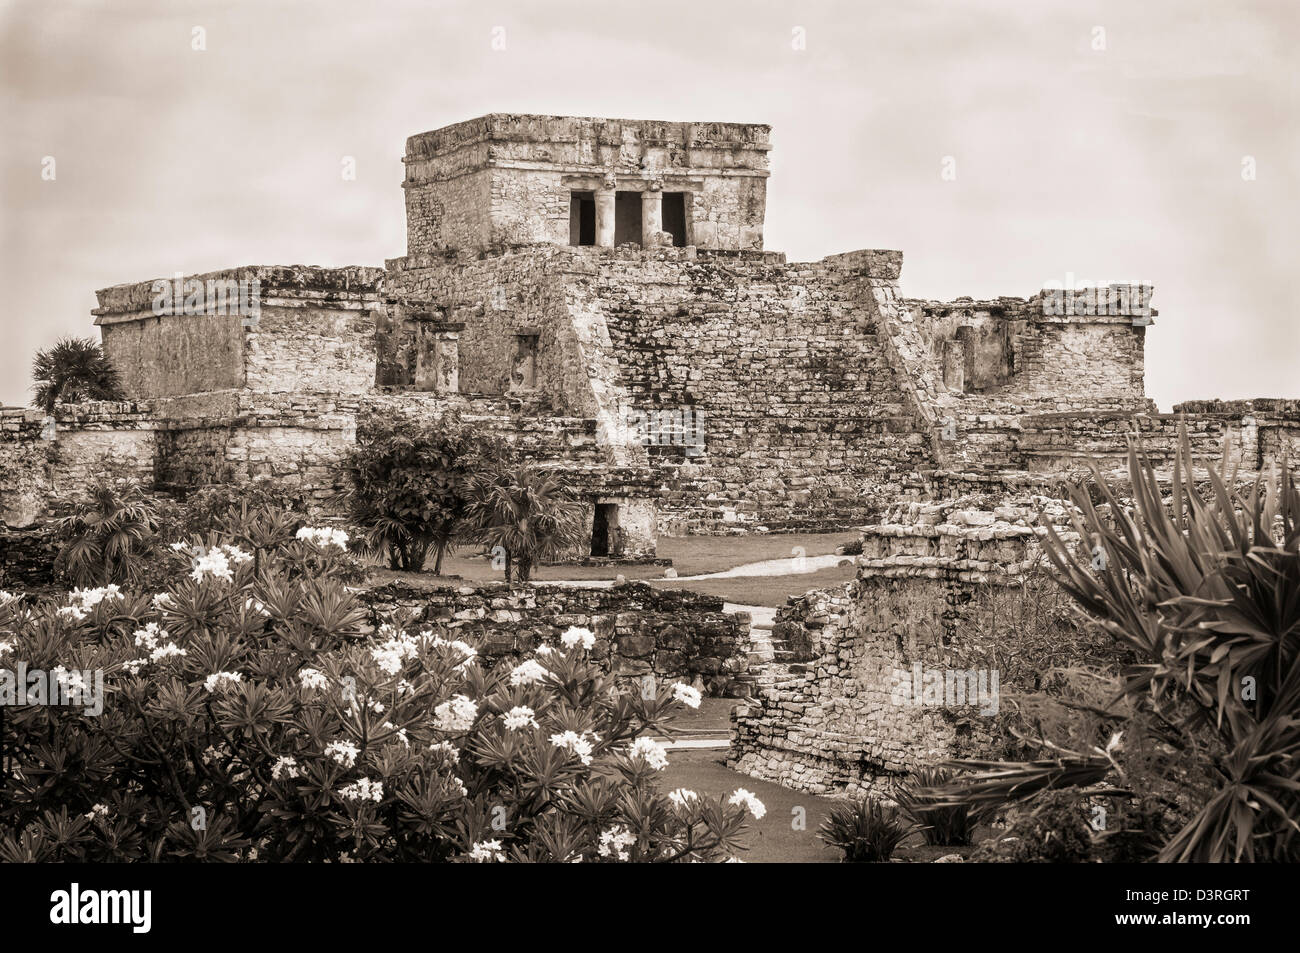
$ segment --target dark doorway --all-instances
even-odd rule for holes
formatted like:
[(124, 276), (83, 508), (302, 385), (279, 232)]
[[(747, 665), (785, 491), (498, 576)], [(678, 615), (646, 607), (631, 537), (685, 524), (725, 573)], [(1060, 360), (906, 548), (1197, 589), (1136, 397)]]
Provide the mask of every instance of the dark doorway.
[(642, 201), (640, 192), (628, 191), (618, 191), (616, 195), (615, 208), (615, 240), (615, 246), (630, 242), (640, 245), (642, 237)]
[(594, 246), (596, 237), (594, 192), (573, 191), (571, 195), (570, 218), (570, 245)]
[(596, 503), (594, 509), (591, 551), (593, 557), (617, 556), (621, 548), (619, 544), (618, 513), (617, 503)]
[(672, 244), (676, 247), (683, 247), (687, 245), (686, 224), (686, 200), (689, 193), (679, 192), (664, 192), (662, 198), (662, 224), (663, 230), (672, 234), (673, 240)]

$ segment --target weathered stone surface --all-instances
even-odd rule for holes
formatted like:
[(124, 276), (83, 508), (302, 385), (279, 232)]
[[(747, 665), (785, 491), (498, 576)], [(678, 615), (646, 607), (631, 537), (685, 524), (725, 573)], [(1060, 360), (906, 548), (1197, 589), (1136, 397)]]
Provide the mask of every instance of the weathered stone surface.
[(604, 589), (556, 586), (510, 587), (503, 585), (428, 589), (392, 584), (366, 590), (361, 597), (370, 606), (373, 624), (398, 612), (410, 617), (413, 625), (440, 624), (456, 637), (468, 635), (488, 639), (487, 655), (524, 655), (540, 644), (557, 645), (560, 634), (570, 626), (588, 627), (598, 638), (591, 655), (617, 674), (629, 677), (653, 674), (657, 680), (694, 682), (698, 678), (710, 694), (744, 696), (750, 690), (746, 674), (750, 644), (748, 619), (723, 611), (723, 599), (682, 590), (657, 590), (641, 582)]

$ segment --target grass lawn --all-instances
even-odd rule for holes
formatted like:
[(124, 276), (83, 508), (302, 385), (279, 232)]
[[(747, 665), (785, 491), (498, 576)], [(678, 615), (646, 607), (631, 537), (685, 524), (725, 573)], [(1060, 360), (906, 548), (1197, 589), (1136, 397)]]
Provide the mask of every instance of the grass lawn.
[[(790, 557), (795, 547), (802, 547), (807, 557), (833, 553), (838, 545), (858, 538), (857, 531), (819, 534), (771, 534), (717, 537), (697, 536), (660, 538), (658, 546), (658, 557), (670, 559), (679, 576), (697, 575), (727, 570), (743, 564)], [(836, 568), (798, 576), (719, 580), (689, 585), (668, 581), (664, 584), (722, 595), (732, 601), (757, 605), (782, 605), (787, 594), (838, 583), (853, 577), (849, 568)], [(491, 569), (489, 561), (468, 546), (444, 559), (443, 576), (459, 576), (461, 580), (437, 578), (431, 574), (393, 573), (376, 561), (372, 582), (379, 583), (397, 580), (416, 585), (441, 586), (475, 582), (501, 582), (504, 578), (503, 572)], [(533, 573), (536, 581), (560, 581), (611, 580), (621, 575), (630, 580), (662, 580), (666, 567), (649, 565), (583, 566), (578, 565), (541, 566)], [(756, 601), (755, 596), (783, 591), (782, 596), (767, 595), (767, 601)], [(745, 598), (730, 599), (733, 593)]]
[(650, 583), (657, 588), (689, 589), (696, 592), (720, 596), (727, 602), (743, 605), (777, 607), (784, 606), (790, 596), (801, 595), (809, 590), (841, 585), (853, 579), (856, 571), (853, 565), (832, 567), (814, 572), (796, 575), (760, 577), (741, 577), (691, 581), (659, 580)]

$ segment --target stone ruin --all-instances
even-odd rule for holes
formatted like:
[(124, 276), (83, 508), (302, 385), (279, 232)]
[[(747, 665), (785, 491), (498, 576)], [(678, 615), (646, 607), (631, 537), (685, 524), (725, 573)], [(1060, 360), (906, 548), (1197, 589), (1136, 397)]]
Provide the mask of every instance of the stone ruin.
[[(106, 465), (163, 492), (268, 477), (294, 488), (327, 514), (342, 480), (338, 464), (368, 414), (405, 413), (432, 418), (450, 411), (520, 444), (532, 459), (562, 470), (588, 507), (585, 552), (593, 559), (648, 559), (663, 535), (835, 530), (870, 524), (869, 539), (890, 540), (890, 566), (863, 564), (852, 604), (866, 606), (879, 578), (924, 580), (928, 588), (1016, 581), (1014, 554), (996, 553), (980, 581), (944, 540), (986, 532), (1001, 499), (1060, 494), (1090, 460), (1118, 469), (1134, 431), (1159, 455), (1172, 455), (1181, 421), (1204, 460), (1227, 453), (1247, 473), (1285, 456), (1300, 467), (1300, 401), (1194, 401), (1160, 414), (1143, 392), (1144, 345), (1154, 317), (1151, 286), (1042, 290), (1022, 299), (915, 301), (899, 294), (902, 252), (862, 249), (799, 264), (763, 247), (769, 126), (494, 114), (408, 138), (404, 158), (408, 253), (377, 267), (254, 266), (119, 285), (99, 291), (94, 321), (127, 389), (127, 402), (60, 405), (51, 418), (23, 408), (0, 409), (0, 581), (23, 579), (47, 563), (37, 539), (44, 522)], [(864, 695), (817, 722), (808, 687), (779, 685), (787, 731), (774, 735), (772, 709), (741, 717), (736, 755), (745, 768), (790, 782), (801, 764), (806, 786), (869, 784), (871, 777), (906, 767), (887, 744), (839, 755), (839, 732), (852, 736)], [(881, 515), (897, 500), (930, 507), (962, 497), (986, 501), (956, 535), (896, 535)], [(832, 677), (820, 663), (801, 673), (824, 687), (858, 657), (850, 652)], [(850, 621), (859, 643), (874, 622)]]

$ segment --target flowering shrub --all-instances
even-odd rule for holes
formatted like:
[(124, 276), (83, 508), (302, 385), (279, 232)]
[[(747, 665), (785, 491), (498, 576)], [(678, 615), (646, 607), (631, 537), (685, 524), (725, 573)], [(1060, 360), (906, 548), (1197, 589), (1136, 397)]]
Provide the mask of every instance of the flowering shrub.
[(574, 628), (530, 658), (486, 667), (474, 646), (432, 630), (409, 632), (388, 624), (370, 633), (362, 607), (339, 579), (347, 572), (346, 538), (311, 527), (255, 554), (245, 540), (196, 538), (165, 551), (175, 583), (156, 595), (109, 586), (42, 603), (0, 593), (0, 695), (17, 689), (2, 676), (21, 661), (29, 670), (58, 671), (60, 687), (91, 673), (102, 673), (103, 707), (36, 704), (0, 706), (0, 861), (676, 861), (726, 860), (738, 850), (747, 815), (762, 817), (763, 806), (746, 791), (714, 800), (684, 789), (662, 795), (655, 784), (667, 752), (649, 736), (666, 732), (665, 719), (681, 705), (699, 705), (699, 694), (686, 685), (666, 686), (653, 698), (617, 692), (612, 678), (587, 658), (592, 633)]

